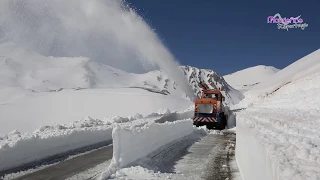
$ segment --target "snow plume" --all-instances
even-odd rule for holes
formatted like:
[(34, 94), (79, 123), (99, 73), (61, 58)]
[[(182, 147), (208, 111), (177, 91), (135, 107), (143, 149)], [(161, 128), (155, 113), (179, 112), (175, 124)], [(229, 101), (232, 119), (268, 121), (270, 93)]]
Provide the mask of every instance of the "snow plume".
[(182, 73), (178, 67), (179, 63), (175, 61), (174, 57), (170, 52), (162, 43), (155, 32), (149, 26), (126, 2), (119, 0), (54, 0), (2, 0), (0, 3), (0, 43), (11, 41), (22, 46), (45, 56), (74, 57), (83, 56), (117, 68), (132, 72), (140, 72), (157, 68), (161, 69), (175, 80), (183, 89), (189, 97), (193, 97), (193, 92)]

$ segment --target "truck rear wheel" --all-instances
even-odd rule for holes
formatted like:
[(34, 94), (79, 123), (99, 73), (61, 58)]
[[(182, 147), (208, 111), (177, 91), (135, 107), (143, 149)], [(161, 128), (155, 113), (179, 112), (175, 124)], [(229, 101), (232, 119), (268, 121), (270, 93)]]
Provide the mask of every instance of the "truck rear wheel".
[(221, 118), (222, 122), (221, 120), (222, 123), (221, 127), (222, 125), (224, 130), (227, 125), (227, 116), (223, 113), (225, 112), (221, 112)]
[(195, 122), (196, 127), (197, 127), (201, 126), (199, 124), (199, 122)]
[(206, 124), (207, 129), (210, 129), (208, 130), (214, 129), (214, 125), (210, 123), (211, 124)]

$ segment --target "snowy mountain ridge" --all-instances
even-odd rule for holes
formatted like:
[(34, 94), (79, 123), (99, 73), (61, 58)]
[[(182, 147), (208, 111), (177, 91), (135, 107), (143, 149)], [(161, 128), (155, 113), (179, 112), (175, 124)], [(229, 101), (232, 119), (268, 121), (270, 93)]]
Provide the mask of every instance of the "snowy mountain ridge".
[(244, 92), (250, 89), (255, 86), (279, 71), (280, 70), (272, 66), (258, 65), (256, 66), (247, 68), (230, 74), (223, 76), (224, 79), (233, 87), (243, 92)]
[[(37, 92), (60, 91), (64, 89), (74, 89), (78, 90), (82, 89), (99, 88), (117, 88), (121, 87), (132, 88), (139, 88), (166, 95), (170, 94), (185, 98), (186, 96), (177, 83), (167, 76), (163, 71), (159, 70), (152, 71), (144, 74), (139, 74), (129, 73), (89, 59), (85, 57), (77, 57), (73, 58), (61, 57), (47, 57), (22, 49), (11, 43), (0, 44), (0, 74), (2, 78), (0, 80), (0, 88), (11, 87), (17, 87)], [(179, 66), (198, 97), (201, 95), (201, 88), (199, 84), (200, 80), (206, 82), (210, 88), (217, 89), (220, 87), (226, 97), (226, 104), (234, 104), (242, 99), (242, 94), (230, 86), (222, 77), (212, 70), (203, 69), (187, 66)]]
[(198, 97), (200, 97), (202, 89), (200, 85), (200, 82), (204, 82), (210, 89), (216, 89), (220, 88), (222, 92), (222, 93), (226, 98), (226, 104), (235, 104), (242, 100), (243, 99), (243, 95), (228, 84), (224, 79), (224, 78), (212, 70), (208, 69), (199, 69), (194, 67), (188, 66), (183, 66), (182, 68), (184, 73), (193, 89)]

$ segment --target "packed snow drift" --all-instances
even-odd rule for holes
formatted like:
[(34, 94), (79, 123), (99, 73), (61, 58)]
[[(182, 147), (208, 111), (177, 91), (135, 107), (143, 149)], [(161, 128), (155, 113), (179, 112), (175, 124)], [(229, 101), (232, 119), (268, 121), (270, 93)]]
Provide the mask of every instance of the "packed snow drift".
[(246, 98), (241, 102), (241, 106), (247, 109), (237, 113), (237, 140), (236, 155), (238, 163), (243, 179), (253, 180), (256, 179), (267, 180), (271, 179), (292, 180), (303, 180), (320, 179), (320, 147), (319, 134), (320, 120), (320, 49), (304, 57), (275, 74), (255, 87), (246, 94)]

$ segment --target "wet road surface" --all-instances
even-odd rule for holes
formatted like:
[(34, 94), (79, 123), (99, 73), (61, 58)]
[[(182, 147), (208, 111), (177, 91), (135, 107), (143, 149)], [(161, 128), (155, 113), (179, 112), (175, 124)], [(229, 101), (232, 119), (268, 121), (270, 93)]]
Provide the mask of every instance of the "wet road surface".
[(77, 174), (104, 162), (112, 158), (113, 152), (113, 147), (114, 146), (110, 145), (83, 155), (74, 157), (74, 158), (64, 161), (55, 165), (50, 166), (46, 168), (24, 176), (17, 178), (17, 180), (58, 180), (65, 179)]
[[(198, 180), (230, 180), (234, 179), (233, 174), (234, 169), (232, 169), (230, 163), (234, 157), (236, 134), (229, 132), (219, 134), (212, 132), (208, 134), (198, 131), (190, 135), (170, 143), (160, 148), (146, 157), (140, 159), (132, 164), (130, 165), (139, 165), (156, 172), (159, 171), (163, 173), (171, 173), (179, 175), (183, 174), (183, 179)], [(25, 175), (16, 179), (23, 180), (38, 180), (42, 179), (51, 180), (57, 180), (66, 179), (78, 174), (105, 162), (112, 158), (112, 145), (93, 151), (48, 167), (30, 174)], [(182, 179), (177, 177), (173, 176), (172, 179)], [(94, 180), (96, 177), (92, 177)]]
[(168, 144), (160, 148), (146, 157), (139, 160), (131, 165), (138, 165), (156, 172), (160, 171), (162, 173), (172, 173), (178, 176), (172, 176), (172, 179), (181, 180), (179, 179), (192, 180), (233, 180), (233, 171), (236, 171), (231, 166), (231, 162), (234, 157), (236, 134), (229, 132), (218, 134), (212, 132), (207, 135), (204, 135), (200, 133), (195, 133)]
[(208, 158), (210, 160), (206, 163), (206, 167), (203, 175), (202, 178), (208, 180), (224, 180), (228, 179), (229, 180), (233, 179), (233, 170), (230, 166), (235, 154), (235, 147), (236, 141), (235, 143), (236, 138), (235, 134), (231, 134), (227, 133), (228, 134), (221, 135), (214, 138), (215, 139), (219, 141), (220, 141), (218, 146), (219, 147), (214, 149), (214, 153), (212, 151)]

